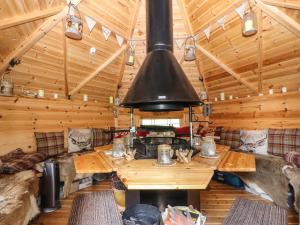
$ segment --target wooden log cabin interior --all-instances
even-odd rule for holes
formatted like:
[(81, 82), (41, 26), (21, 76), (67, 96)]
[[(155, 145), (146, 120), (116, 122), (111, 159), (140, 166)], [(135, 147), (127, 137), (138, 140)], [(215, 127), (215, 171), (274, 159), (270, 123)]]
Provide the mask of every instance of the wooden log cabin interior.
[(300, 188), (300, 0), (67, 0), (0, 0), (0, 225), (117, 225), (121, 224), (172, 225), (299, 225)]

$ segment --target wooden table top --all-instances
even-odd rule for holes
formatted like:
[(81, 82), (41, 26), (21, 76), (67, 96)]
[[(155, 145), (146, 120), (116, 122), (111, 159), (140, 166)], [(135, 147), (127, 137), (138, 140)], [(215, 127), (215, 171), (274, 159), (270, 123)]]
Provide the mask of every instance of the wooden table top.
[[(232, 171), (235, 166), (240, 166), (243, 162), (247, 164), (243, 168), (244, 172), (248, 166), (253, 166), (253, 165), (248, 158), (255, 157), (252, 155), (242, 153), (242, 159), (238, 159), (236, 154), (231, 154), (231, 152), (227, 146), (217, 145), (217, 150), (218, 158), (203, 158), (198, 155), (194, 156), (191, 163), (185, 164), (176, 162), (174, 165), (168, 166), (161, 166), (156, 164), (157, 159), (145, 159), (129, 161), (123, 159), (116, 159), (105, 153), (102, 148), (96, 152), (80, 156), (75, 156), (74, 161), (77, 174), (78, 173), (109, 173), (113, 171), (117, 172), (119, 177), (128, 189), (133, 190), (138, 190), (147, 189), (151, 190), (156, 189), (205, 189), (212, 178), (214, 170), (219, 169), (221, 164), (222, 171), (226, 171), (225, 169), (233, 169), (228, 171)], [(225, 158), (229, 159), (231, 164), (226, 164)], [(255, 169), (255, 158), (254, 160), (254, 167)], [(253, 171), (252, 167), (249, 171)]]
[(253, 154), (242, 153), (240, 152), (228, 151), (223, 158), (218, 167), (219, 172), (220, 171), (229, 172), (254, 172), (256, 171), (256, 167), (255, 158)]

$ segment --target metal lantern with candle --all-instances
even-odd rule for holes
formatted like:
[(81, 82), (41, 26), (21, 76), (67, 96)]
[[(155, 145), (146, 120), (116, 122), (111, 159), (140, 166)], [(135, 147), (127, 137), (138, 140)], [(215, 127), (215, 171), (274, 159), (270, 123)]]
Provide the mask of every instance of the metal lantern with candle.
[(253, 12), (251, 7), (249, 3), (249, 11), (244, 13), (243, 19), (243, 23), (242, 30), (243, 36), (247, 36), (245, 37), (251, 36), (257, 33), (258, 28), (257, 27), (257, 21), (255, 13)]
[(126, 65), (131, 66), (133, 66), (135, 61), (135, 51), (134, 47), (130, 44), (127, 50), (127, 54), (126, 58), (127, 57), (126, 61)]
[[(10, 73), (10, 70), (9, 70), (3, 74), (0, 81), (0, 95), (3, 96), (12, 96), (13, 94), (13, 90), (14, 86), (12, 81), (12, 77)], [(6, 74), (8, 78), (5, 79), (5, 78)]]
[(187, 61), (194, 61), (196, 58), (196, 50), (195, 41), (193, 37), (191, 37), (193, 36), (189, 37), (185, 40), (184, 53), (184, 60)]
[(70, 38), (73, 39), (77, 40), (81, 40), (82, 38), (83, 24), (81, 18), (80, 13), (76, 5), (70, 2), (68, 6), (69, 7), (67, 16), (66, 17), (66, 22), (65, 27), (66, 25), (65, 35)]

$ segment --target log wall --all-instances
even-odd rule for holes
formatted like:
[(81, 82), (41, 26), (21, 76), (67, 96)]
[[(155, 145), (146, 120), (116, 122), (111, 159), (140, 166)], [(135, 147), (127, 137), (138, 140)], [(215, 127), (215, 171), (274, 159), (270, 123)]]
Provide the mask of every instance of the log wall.
[(268, 128), (300, 128), (300, 92), (292, 92), (285, 94), (277, 94), (270, 96), (253, 97), (241, 99), (222, 101), (224, 102), (217, 102), (213, 103), (213, 112), (210, 118), (213, 122), (215, 126), (223, 126), (229, 128), (259, 129)]
[(66, 140), (67, 128), (90, 128), (94, 127), (101, 128), (107, 128), (114, 125), (114, 122), (111, 108), (107, 105), (93, 102), (86, 102), (75, 100), (56, 100), (38, 99), (15, 97), (0, 97), (0, 156), (16, 148), (21, 148), (27, 152), (31, 152), (36, 150), (36, 145), (34, 136), (34, 132), (64, 131)]

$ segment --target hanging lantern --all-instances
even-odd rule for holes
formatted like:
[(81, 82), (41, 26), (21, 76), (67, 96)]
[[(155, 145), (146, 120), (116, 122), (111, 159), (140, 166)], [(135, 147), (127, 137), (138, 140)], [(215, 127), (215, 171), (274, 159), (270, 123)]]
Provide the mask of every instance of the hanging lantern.
[(65, 27), (66, 25), (65, 35), (71, 39), (80, 40), (82, 39), (83, 23), (82, 24), (80, 13), (77, 7), (70, 1), (69, 5), (68, 13), (66, 17), (66, 22)]
[[(192, 37), (188, 37), (185, 42), (184, 53), (184, 60), (187, 61), (192, 61), (196, 59), (196, 50), (195, 41), (193, 37), (191, 36)], [(189, 42), (191, 43), (188, 43)]]
[(249, 12), (246, 12), (243, 17), (243, 25), (242, 30), (243, 36), (247, 36), (245, 37), (251, 36), (257, 33), (257, 21), (256, 16), (250, 6), (250, 8)]
[(126, 65), (131, 66), (133, 66), (135, 61), (135, 50), (130, 44), (127, 50), (127, 54)]

